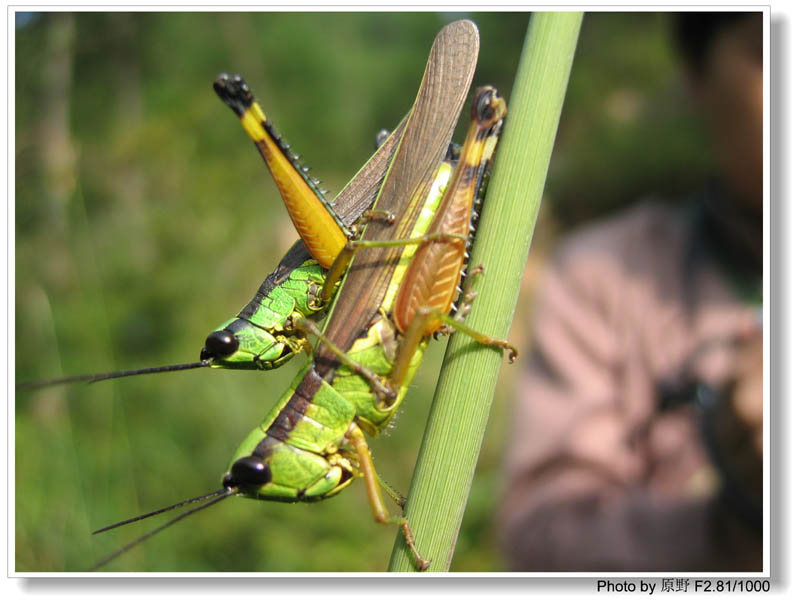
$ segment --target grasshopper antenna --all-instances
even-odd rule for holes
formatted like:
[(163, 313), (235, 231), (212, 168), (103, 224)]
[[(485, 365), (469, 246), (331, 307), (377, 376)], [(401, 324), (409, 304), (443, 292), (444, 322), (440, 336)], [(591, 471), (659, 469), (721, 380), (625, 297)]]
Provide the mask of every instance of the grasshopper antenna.
[(160, 526), (135, 539), (93, 565), (87, 570), (92, 571), (98, 570), (116, 558), (165, 529), (175, 524), (181, 520), (195, 513), (205, 509), (231, 496), (236, 493), (236, 488), (230, 487), (225, 487), (210, 493), (184, 500), (172, 505), (147, 513), (115, 523), (92, 532), (96, 534), (111, 530), (130, 523), (148, 518), (192, 503), (203, 502), (200, 506), (187, 510)]
[(19, 383), (16, 387), (17, 390), (30, 390), (57, 385), (81, 382), (92, 383), (107, 380), (145, 374), (169, 372), (209, 367), (211, 363), (207, 360), (202, 360), (194, 363), (189, 363), (169, 365), (131, 370), (126, 370), (106, 373), (69, 376), (44, 380)]

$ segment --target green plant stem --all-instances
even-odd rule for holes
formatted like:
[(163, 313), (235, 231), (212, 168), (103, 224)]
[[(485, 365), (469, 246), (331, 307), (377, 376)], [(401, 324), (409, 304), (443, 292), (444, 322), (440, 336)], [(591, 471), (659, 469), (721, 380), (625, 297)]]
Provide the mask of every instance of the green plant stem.
[[(513, 92), (509, 104), (509, 113), (473, 249), (472, 265), (484, 264), (487, 272), (475, 281), (474, 289), (479, 293), (466, 324), (475, 330), (504, 339), (510, 328), (539, 207), (583, 14), (576, 13), (545, 13), (532, 16)], [(445, 571), (449, 569), (487, 423), (502, 358), (498, 350), (479, 346), (466, 336), (456, 333), (449, 342), (420, 451), (405, 510), (420, 551), (430, 562), (432, 571)], [(389, 567), (389, 571), (414, 571), (414, 564), (403, 538), (400, 534), (396, 540)]]

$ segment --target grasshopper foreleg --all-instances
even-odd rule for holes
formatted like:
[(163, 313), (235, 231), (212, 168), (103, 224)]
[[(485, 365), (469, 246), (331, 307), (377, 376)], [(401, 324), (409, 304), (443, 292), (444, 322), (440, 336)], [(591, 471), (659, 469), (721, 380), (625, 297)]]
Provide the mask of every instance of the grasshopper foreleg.
[[(476, 276), (484, 273), (484, 266), (481, 264), (469, 270), (464, 279), (463, 288), (458, 305), (453, 316), (456, 321), (463, 322), (471, 310), (473, 302), (477, 296), (477, 292), (472, 289), (472, 282)], [(441, 333), (446, 335), (452, 333), (456, 330), (450, 325), (443, 325), (441, 329), (436, 333)]]

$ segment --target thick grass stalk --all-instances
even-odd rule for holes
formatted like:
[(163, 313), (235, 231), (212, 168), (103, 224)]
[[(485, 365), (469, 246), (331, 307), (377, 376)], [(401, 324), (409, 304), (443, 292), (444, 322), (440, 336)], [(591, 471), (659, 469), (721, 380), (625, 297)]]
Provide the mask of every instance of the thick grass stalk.
[[(471, 265), (484, 264), (487, 272), (475, 281), (474, 289), (479, 293), (466, 323), (473, 329), (504, 339), (510, 329), (544, 185), (582, 18), (582, 13), (539, 13), (532, 16), (514, 88), (509, 103), (509, 113), (473, 249)], [(421, 552), (431, 563), (431, 571), (445, 571), (449, 569), (487, 422), (502, 359), (498, 350), (478, 346), (468, 337), (456, 333), (449, 342), (420, 451), (405, 510)], [(401, 534), (396, 540), (389, 571), (414, 571), (414, 563)]]

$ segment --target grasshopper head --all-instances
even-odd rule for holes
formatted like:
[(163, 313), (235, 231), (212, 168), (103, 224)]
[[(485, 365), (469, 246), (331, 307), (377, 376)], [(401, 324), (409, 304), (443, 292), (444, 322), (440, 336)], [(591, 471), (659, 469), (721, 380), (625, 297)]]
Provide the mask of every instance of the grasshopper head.
[(240, 369), (271, 369), (281, 365), (297, 352), (282, 336), (276, 336), (244, 319), (236, 318), (225, 322), (207, 337), (200, 357), (201, 361), (206, 361), (210, 367)]
[(257, 427), (247, 435), (235, 453), (222, 482), (223, 488), (235, 490), (237, 495), (259, 500), (300, 501), (313, 501), (336, 494), (353, 481), (354, 473), (352, 465), (338, 454), (325, 454), (302, 449), (292, 444), (290, 439), (282, 441), (265, 432), (261, 427)]

